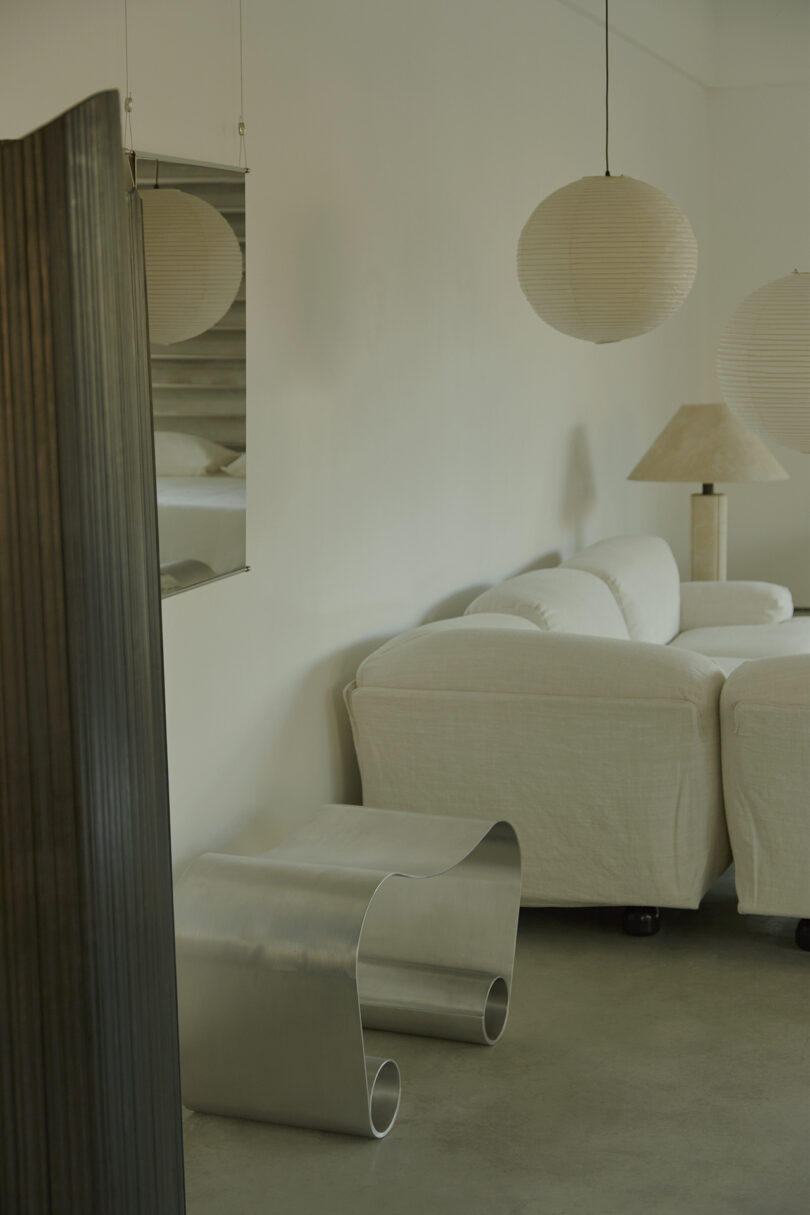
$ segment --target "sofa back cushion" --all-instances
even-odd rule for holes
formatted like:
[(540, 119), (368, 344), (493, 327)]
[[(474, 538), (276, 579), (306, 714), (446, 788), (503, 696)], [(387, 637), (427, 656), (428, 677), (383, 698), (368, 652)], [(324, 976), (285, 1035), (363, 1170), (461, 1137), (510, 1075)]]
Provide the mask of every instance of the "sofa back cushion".
[(614, 596), (623, 615), (631, 640), (666, 644), (678, 633), (680, 625), (680, 576), (674, 557), (667, 543), (661, 537), (636, 535), (617, 537), (600, 541), (563, 563), (563, 568), (588, 572), (603, 580)]
[(580, 634), (625, 640), (629, 638), (628, 628), (615, 598), (602, 580), (589, 573), (573, 569), (556, 568), (532, 571), (512, 578), (491, 588), (476, 598), (466, 609), (465, 615), (481, 613), (505, 613), (527, 619), (545, 631)]

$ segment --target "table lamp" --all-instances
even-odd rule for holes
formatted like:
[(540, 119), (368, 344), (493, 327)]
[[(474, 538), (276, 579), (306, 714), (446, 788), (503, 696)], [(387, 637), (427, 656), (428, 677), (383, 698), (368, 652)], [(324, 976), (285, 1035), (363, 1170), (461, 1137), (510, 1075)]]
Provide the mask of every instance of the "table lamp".
[(691, 580), (725, 580), (727, 575), (727, 495), (714, 493), (714, 483), (782, 480), (789, 476), (764, 443), (735, 417), (725, 403), (682, 405), (630, 474), (627, 479), (649, 481), (701, 482), (702, 493), (691, 495)]

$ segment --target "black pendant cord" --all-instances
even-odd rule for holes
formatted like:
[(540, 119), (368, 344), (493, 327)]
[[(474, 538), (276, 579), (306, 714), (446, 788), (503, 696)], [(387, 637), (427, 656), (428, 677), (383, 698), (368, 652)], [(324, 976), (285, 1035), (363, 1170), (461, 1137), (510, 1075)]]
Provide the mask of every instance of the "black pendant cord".
[(608, 4), (609, 0), (605, 0), (605, 159), (606, 165), (605, 176), (610, 177), (608, 150), (609, 136), (609, 65), (608, 42)]

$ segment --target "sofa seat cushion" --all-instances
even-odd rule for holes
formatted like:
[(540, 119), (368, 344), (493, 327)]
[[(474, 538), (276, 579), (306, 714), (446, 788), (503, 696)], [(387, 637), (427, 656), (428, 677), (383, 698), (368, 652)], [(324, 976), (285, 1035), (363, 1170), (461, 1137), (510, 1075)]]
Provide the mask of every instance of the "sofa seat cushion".
[(475, 615), (479, 613), (506, 613), (527, 619), (545, 631), (577, 634), (627, 640), (630, 636), (625, 621), (614, 596), (602, 580), (591, 574), (574, 569), (554, 568), (527, 572), (507, 580), (482, 593), (466, 609), (465, 615)]
[(670, 642), (672, 646), (689, 650), (711, 657), (732, 655), (741, 659), (754, 659), (787, 656), (810, 653), (810, 617), (798, 617), (782, 623), (770, 625), (733, 625), (691, 629), (681, 633)]
[(680, 576), (672, 551), (661, 537), (632, 535), (612, 538), (597, 543), (563, 563), (563, 568), (583, 570), (599, 577), (607, 584), (622, 611), (631, 640), (667, 644), (680, 630)]

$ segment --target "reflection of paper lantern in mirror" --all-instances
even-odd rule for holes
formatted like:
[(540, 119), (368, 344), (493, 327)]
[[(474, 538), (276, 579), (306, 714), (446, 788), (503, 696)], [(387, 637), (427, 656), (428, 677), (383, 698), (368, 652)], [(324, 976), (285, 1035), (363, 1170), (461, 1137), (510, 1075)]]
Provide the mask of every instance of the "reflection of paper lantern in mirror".
[(658, 189), (630, 176), (587, 176), (552, 193), (539, 204), (523, 228), (518, 245), (518, 276), (523, 292), (538, 315), (556, 329), (571, 336), (598, 343), (614, 342), (650, 331), (674, 314), (690, 292), (697, 270), (697, 245), (690, 223), (674, 201)]
[(743, 301), (731, 318), (720, 341), (717, 360), (717, 374), (728, 406), (746, 425), (780, 443), (810, 454), (810, 272), (795, 271), (756, 290)]
[(233, 303), (242, 279), (242, 255), (236, 235), (226, 219), (209, 203), (178, 189), (159, 188), (142, 191), (145, 256), (150, 339), (154, 342), (165, 345), (183, 341), (203, 333), (223, 317)]

